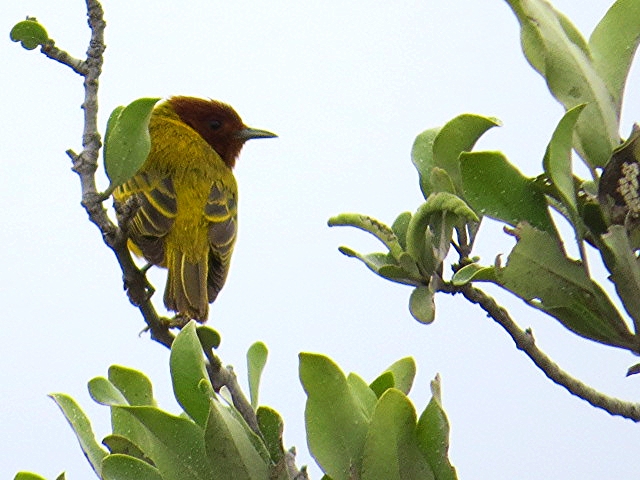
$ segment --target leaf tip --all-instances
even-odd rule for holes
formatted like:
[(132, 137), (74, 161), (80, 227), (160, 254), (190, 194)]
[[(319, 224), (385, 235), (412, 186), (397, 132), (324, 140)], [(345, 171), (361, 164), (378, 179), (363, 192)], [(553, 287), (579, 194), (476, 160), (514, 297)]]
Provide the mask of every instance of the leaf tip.
[(31, 50), (35, 49), (38, 45), (43, 45), (49, 41), (49, 38), (47, 33), (43, 26), (33, 17), (27, 17), (26, 20), (17, 23), (10, 31), (10, 39), (14, 42), (20, 42), (24, 49)]

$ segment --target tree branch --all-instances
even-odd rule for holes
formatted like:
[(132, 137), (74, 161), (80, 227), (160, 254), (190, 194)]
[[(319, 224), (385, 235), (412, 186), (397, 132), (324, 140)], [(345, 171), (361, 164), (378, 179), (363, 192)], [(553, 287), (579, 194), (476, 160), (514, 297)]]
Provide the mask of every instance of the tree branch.
[(42, 45), (41, 51), (45, 56), (71, 68), (76, 73), (82, 76), (88, 75), (88, 68), (86, 62), (71, 56), (67, 52), (57, 48), (53, 40), (49, 40), (46, 44)]
[[(145, 271), (138, 268), (133, 259), (127, 245), (128, 239), (128, 220), (138, 205), (125, 205), (116, 210), (118, 226), (111, 221), (103, 204), (104, 196), (98, 192), (95, 179), (101, 142), (97, 124), (99, 78), (103, 63), (105, 23), (101, 3), (96, 0), (86, 0), (89, 26), (91, 30), (91, 37), (86, 60), (76, 59), (63, 50), (56, 48), (53, 39), (42, 46), (41, 51), (44, 55), (69, 67), (84, 78), (85, 97), (82, 106), (84, 112), (83, 149), (80, 155), (69, 149), (66, 153), (72, 159), (72, 170), (78, 174), (81, 183), (82, 205), (86, 211), (91, 222), (95, 224), (101, 232), (104, 242), (114, 253), (122, 271), (124, 285), (131, 303), (138, 307), (147, 325), (152, 339), (170, 349), (175, 336), (169, 329), (170, 321), (158, 315), (151, 301), (154, 290), (146, 278)], [(206, 351), (208, 375), (216, 392), (225, 386), (229, 390), (235, 407), (253, 431), (261, 435), (255, 412), (242, 391), (231, 366), (223, 367), (219, 358), (211, 351)], [(305, 469), (299, 470), (295, 467), (295, 449), (286, 453), (287, 468), (293, 478), (302, 480), (308, 478)]]
[(480, 306), (490, 317), (506, 330), (515, 343), (517, 348), (523, 351), (546, 376), (557, 384), (565, 388), (572, 394), (586, 401), (595, 407), (603, 409), (612, 415), (622, 416), (636, 422), (640, 422), (640, 404), (626, 401), (605, 395), (575, 378), (563, 370), (536, 346), (534, 337), (530, 330), (523, 330), (515, 323), (506, 310), (502, 307), (491, 297), (479, 289), (469, 284), (459, 287), (454, 287), (449, 284), (442, 291), (449, 293), (461, 293), (469, 301)]
[[(91, 32), (91, 38), (85, 62), (75, 59), (62, 50), (53, 47), (53, 41), (41, 49), (45, 55), (70, 67), (84, 78), (85, 97), (82, 106), (84, 113), (83, 149), (79, 155), (71, 150), (66, 151), (73, 163), (73, 169), (80, 177), (82, 196), (82, 204), (92, 222), (99, 228), (105, 243), (114, 253), (122, 271), (124, 285), (131, 303), (138, 307), (147, 325), (152, 339), (170, 349), (175, 336), (169, 329), (169, 322), (158, 315), (151, 301), (154, 289), (148, 282), (144, 271), (140, 270), (135, 263), (127, 246), (128, 236), (126, 225), (137, 205), (126, 205), (120, 210), (116, 211), (120, 226), (115, 225), (109, 217), (103, 203), (103, 197), (97, 190), (95, 178), (101, 141), (97, 126), (98, 98), (98, 81), (103, 63), (105, 22), (101, 5), (97, 0), (87, 0), (88, 21)], [(242, 392), (232, 369), (222, 367), (219, 359), (211, 353), (209, 371), (212, 383), (218, 391), (224, 385), (230, 390), (235, 405), (252, 429), (259, 432), (255, 413)]]
[[(232, 366), (228, 366), (224, 367), (220, 359), (210, 348), (204, 351), (208, 361), (206, 367), (210, 380), (215, 391), (219, 392), (222, 387), (226, 387), (230, 392), (234, 406), (241, 415), (247, 424), (258, 436), (262, 437), (255, 411), (241, 389)], [(295, 447), (286, 451), (283, 460), (283, 466), (288, 473), (289, 477), (294, 480), (307, 480), (309, 479), (306, 467), (298, 469), (295, 463), (296, 453)]]
[(207, 371), (213, 387), (216, 392), (219, 392), (222, 387), (227, 387), (231, 395), (234, 406), (240, 413), (250, 427), (257, 435), (262, 436), (260, 431), (256, 414), (253, 408), (242, 391), (234, 371), (231, 366), (224, 367), (219, 357), (215, 355), (211, 349), (205, 351), (208, 362), (207, 367)]
[(91, 36), (86, 60), (80, 60), (73, 57), (65, 51), (56, 47), (53, 40), (42, 46), (41, 51), (44, 55), (69, 67), (84, 78), (84, 86), (85, 94), (82, 106), (84, 113), (84, 126), (82, 140), (83, 151), (78, 154), (71, 150), (66, 151), (72, 162), (72, 170), (77, 173), (80, 179), (82, 199), (81, 203), (88, 215), (90, 221), (98, 227), (105, 243), (114, 253), (123, 273), (123, 281), (131, 302), (139, 309), (149, 329), (151, 338), (170, 348), (174, 337), (167, 325), (157, 313), (150, 300), (153, 290), (147, 281), (145, 275), (135, 264), (127, 247), (127, 235), (111, 221), (102, 202), (102, 197), (98, 192), (95, 179), (95, 173), (98, 167), (99, 152), (102, 145), (97, 123), (99, 78), (101, 73), (105, 48), (104, 39), (105, 24), (101, 3), (96, 0), (86, 0), (87, 12)]
[(285, 466), (289, 476), (293, 480), (310, 480), (305, 466), (298, 470), (295, 462), (296, 455), (296, 451), (294, 447), (285, 452), (284, 459)]

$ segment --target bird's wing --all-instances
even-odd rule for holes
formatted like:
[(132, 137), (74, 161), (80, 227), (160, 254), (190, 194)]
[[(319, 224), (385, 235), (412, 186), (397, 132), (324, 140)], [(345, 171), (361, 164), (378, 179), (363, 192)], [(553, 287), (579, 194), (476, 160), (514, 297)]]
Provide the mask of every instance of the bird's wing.
[(210, 249), (207, 283), (209, 302), (213, 302), (224, 285), (228, 272), (232, 253), (235, 242), (237, 230), (237, 188), (232, 176), (228, 181), (218, 180), (213, 183), (205, 208), (205, 216), (209, 223), (208, 230), (208, 237)]
[(170, 177), (153, 174), (149, 172), (141, 172), (118, 188), (114, 194), (117, 202), (121, 202), (135, 196), (137, 202), (133, 207), (135, 211), (129, 221), (128, 227), (131, 241), (137, 246), (145, 258), (153, 264), (162, 265), (164, 261), (164, 244), (163, 239), (173, 224), (177, 213), (177, 202), (173, 183)]

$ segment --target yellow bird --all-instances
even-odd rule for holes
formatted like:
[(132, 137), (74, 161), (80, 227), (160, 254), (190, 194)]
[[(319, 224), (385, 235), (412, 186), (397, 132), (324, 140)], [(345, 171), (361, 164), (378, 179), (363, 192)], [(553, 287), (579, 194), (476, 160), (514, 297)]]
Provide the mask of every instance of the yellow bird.
[(114, 191), (115, 201), (121, 203), (133, 196), (137, 197), (138, 209), (131, 218), (129, 247), (135, 253), (154, 265), (168, 268), (168, 274), (164, 297), (165, 306), (185, 322), (193, 318), (203, 323), (207, 319), (209, 303), (213, 302), (224, 285), (228, 273), (237, 231), (237, 185), (232, 169), (244, 143), (249, 139), (277, 137), (274, 133), (247, 127), (232, 107), (219, 101), (182, 96), (174, 96), (155, 107), (149, 123), (151, 150), (141, 170), (131, 179)]

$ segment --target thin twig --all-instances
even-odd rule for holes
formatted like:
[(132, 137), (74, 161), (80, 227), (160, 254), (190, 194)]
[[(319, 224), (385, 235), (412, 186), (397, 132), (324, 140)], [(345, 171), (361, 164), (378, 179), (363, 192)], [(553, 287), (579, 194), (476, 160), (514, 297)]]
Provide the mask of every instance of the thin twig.
[(88, 67), (86, 62), (71, 56), (67, 52), (57, 48), (53, 40), (49, 40), (46, 44), (42, 45), (41, 51), (45, 56), (69, 67), (76, 73), (82, 76), (86, 76), (88, 72)]
[(505, 309), (499, 305), (493, 298), (482, 291), (468, 284), (461, 287), (454, 287), (449, 284), (441, 290), (450, 293), (461, 293), (467, 300), (478, 305), (495, 321), (506, 330), (515, 343), (517, 348), (523, 351), (545, 375), (557, 384), (565, 388), (572, 394), (586, 401), (595, 407), (603, 409), (612, 415), (622, 416), (636, 422), (640, 422), (640, 404), (626, 401), (605, 395), (575, 378), (563, 370), (536, 346), (534, 338), (530, 330), (522, 330), (513, 320)]
[(95, 173), (98, 167), (99, 152), (102, 145), (97, 123), (99, 78), (101, 73), (105, 48), (104, 39), (105, 23), (101, 4), (95, 0), (87, 0), (88, 21), (91, 32), (91, 36), (86, 60), (82, 61), (73, 57), (66, 52), (54, 46), (54, 42), (50, 40), (41, 50), (46, 56), (72, 68), (75, 72), (84, 77), (85, 96), (82, 106), (84, 113), (83, 150), (79, 155), (69, 149), (67, 153), (72, 160), (72, 170), (78, 174), (81, 182), (82, 204), (86, 211), (91, 222), (97, 226), (102, 234), (104, 242), (114, 253), (123, 273), (123, 281), (131, 302), (139, 309), (149, 329), (151, 338), (170, 348), (174, 335), (170, 332), (166, 322), (158, 315), (150, 299), (151, 288), (144, 274), (136, 265), (126, 245), (128, 236), (110, 220), (96, 186)]
[(224, 367), (219, 357), (215, 355), (211, 349), (205, 351), (208, 362), (207, 369), (213, 388), (218, 393), (222, 387), (226, 387), (230, 392), (234, 406), (240, 413), (249, 426), (257, 435), (262, 436), (255, 411), (242, 391), (232, 366), (228, 366)]
[(287, 451), (284, 456), (284, 461), (289, 477), (293, 480), (310, 480), (307, 472), (306, 467), (303, 466), (299, 471), (295, 463), (296, 451), (294, 447), (293, 447)]

